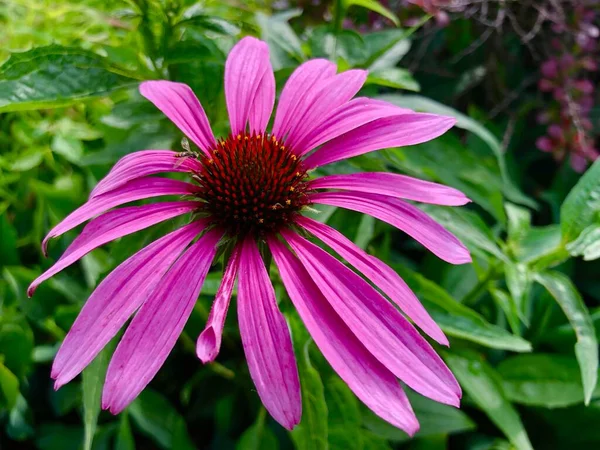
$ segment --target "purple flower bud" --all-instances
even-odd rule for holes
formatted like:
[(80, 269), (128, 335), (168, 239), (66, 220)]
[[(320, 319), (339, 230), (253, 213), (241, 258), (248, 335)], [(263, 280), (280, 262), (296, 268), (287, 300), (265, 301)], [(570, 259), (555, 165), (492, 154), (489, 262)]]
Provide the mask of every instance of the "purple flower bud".
[(558, 125), (556, 124), (552, 124), (554, 125), (549, 126), (547, 130), (548, 131), (548, 135), (557, 140), (559, 140), (563, 138), (563, 132), (562, 128)]
[(576, 80), (573, 84), (574, 88), (580, 92), (584, 94), (590, 94), (593, 92), (594, 88), (593, 84), (588, 80)]
[(584, 172), (587, 166), (587, 160), (583, 156), (573, 153), (572, 152), (570, 160), (570, 164), (573, 169), (574, 170), (579, 173)]
[(552, 152), (554, 146), (553, 145), (552, 141), (549, 137), (545, 136), (541, 137), (536, 140), (536, 147), (540, 150), (544, 152)]
[(540, 79), (538, 85), (539, 89), (543, 92), (547, 92), (551, 91), (555, 88), (554, 87), (553, 83), (549, 80), (545, 79)]
[(556, 60), (555, 59), (551, 59), (544, 62), (541, 67), (541, 72), (544, 77), (547, 78), (553, 79), (558, 77), (558, 64)]

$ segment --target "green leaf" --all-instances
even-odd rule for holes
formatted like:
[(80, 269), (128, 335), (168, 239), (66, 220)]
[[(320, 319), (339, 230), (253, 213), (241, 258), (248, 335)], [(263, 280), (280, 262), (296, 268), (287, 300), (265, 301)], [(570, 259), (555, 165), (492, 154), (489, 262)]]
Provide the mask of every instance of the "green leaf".
[(187, 430), (185, 420), (161, 394), (146, 388), (128, 409), (130, 415), (134, 423), (143, 433), (151, 438), (164, 449), (190, 450), (195, 449)]
[(302, 421), (290, 433), (297, 450), (319, 450), (328, 448), (328, 413), (323, 384), (318, 371), (312, 365), (309, 354), (309, 347), (312, 341), (297, 315), (288, 315), (291, 327), (301, 384), (302, 403)]
[(577, 238), (583, 230), (599, 219), (600, 205), (600, 160), (597, 160), (584, 174), (570, 192), (561, 207), (560, 211), (562, 236), (565, 243), (569, 243)]
[(391, 11), (375, 0), (342, 0), (346, 9), (352, 6), (359, 6), (370, 10), (374, 12), (387, 18), (395, 24), (393, 25), (399, 26), (400, 23), (398, 17)]
[(398, 272), (423, 303), (433, 318), (439, 325), (445, 333), (451, 336), (471, 341), (490, 348), (502, 349), (520, 352), (531, 352), (531, 344), (522, 338), (514, 335), (502, 328), (488, 322), (476, 312), (458, 302), (446, 291), (442, 287), (405, 267), (398, 265), (393, 265), (394, 269)]
[(325, 394), (328, 411), (328, 441), (330, 450), (344, 450), (352, 448), (362, 449), (362, 437), (360, 431), (362, 421), (359, 403), (356, 397), (342, 380), (336, 376), (332, 376), (327, 381), (325, 385)]
[(572, 256), (582, 256), (585, 261), (594, 260), (600, 258), (600, 224), (591, 224), (582, 231), (577, 238), (566, 245), (566, 248)]
[[(512, 402), (533, 406), (538, 406), (550, 408), (560, 408), (584, 402), (584, 393), (577, 361), (572, 357), (561, 355), (535, 353), (537, 354), (517, 355), (509, 358), (501, 362), (497, 369), (502, 378), (502, 384), (507, 397)], [(600, 389), (596, 388), (595, 394), (600, 396)]]
[(276, 71), (286, 67), (294, 67), (306, 58), (302, 49), (302, 43), (287, 21), (291, 17), (287, 15), (283, 17), (275, 15), (270, 17), (262, 13), (258, 12), (256, 15), (256, 21), (260, 28), (261, 34), (261, 38), (268, 43), (274, 70)]
[(542, 269), (559, 263), (568, 257), (568, 253), (562, 244), (560, 226), (556, 225), (551, 225), (544, 227), (533, 227), (529, 230), (520, 238), (519, 242), (512, 245), (513, 252), (517, 260), (522, 263), (526, 263)]
[(135, 440), (131, 428), (128, 416), (127, 411), (124, 411), (121, 415), (119, 426), (117, 433), (115, 437), (115, 441), (114, 450), (135, 450)]
[(84, 416), (84, 450), (91, 450), (94, 436), (96, 429), (97, 421), (101, 408), (101, 396), (107, 369), (111, 356), (116, 345), (116, 339), (113, 342), (108, 344), (96, 357), (92, 363), (82, 372), (82, 388)]
[(505, 315), (513, 332), (518, 335), (520, 334), (521, 315), (513, 297), (507, 294), (506, 292), (499, 289), (491, 288), (489, 291), (497, 305), (501, 308)]
[(277, 450), (279, 446), (278, 440), (271, 430), (265, 426), (266, 410), (261, 406), (256, 422), (245, 431), (241, 436), (236, 446), (236, 450), (260, 450), (264, 449), (273, 450)]
[(535, 275), (535, 280), (543, 286), (555, 299), (567, 317), (577, 336), (577, 341), (575, 345), (575, 353), (579, 363), (584, 390), (585, 403), (589, 404), (593, 392), (597, 383), (598, 375), (598, 343), (592, 319), (586, 306), (577, 290), (569, 278), (560, 272), (546, 272)]
[(5, 366), (0, 361), (0, 412), (2, 409), (11, 410), (15, 405), (20, 392), (19, 391), (19, 382), (16, 376)]
[(464, 352), (464, 354), (445, 354), (445, 360), (465, 391), (476, 404), (507, 437), (518, 450), (528, 450), (533, 449), (518, 413), (504, 394), (499, 377), (492, 367), (477, 354)]
[(408, 38), (410, 31), (392, 28), (365, 34), (363, 37), (368, 57), (364, 65), (371, 71), (375, 71), (395, 67), (411, 48), (411, 42)]
[(531, 212), (527, 209), (510, 203), (506, 203), (505, 208), (508, 220), (507, 223), (508, 241), (518, 241), (531, 229)]
[(375, 85), (418, 92), (420, 90), (420, 86), (409, 71), (405, 69), (394, 67), (375, 70), (369, 72), (366, 82), (366, 84), (373, 84)]
[(529, 326), (529, 321), (526, 312), (526, 301), (531, 284), (531, 274), (527, 266), (524, 264), (509, 262), (504, 265), (506, 281), (507, 286), (517, 310), (520, 320), (527, 326)]
[(91, 97), (106, 95), (118, 89), (136, 84), (138, 81), (109, 64), (106, 59), (92, 52), (81, 49), (56, 45), (52, 45), (14, 54), (0, 67), (0, 112), (51, 108), (69, 105)]
[(52, 151), (62, 156), (70, 162), (74, 164), (79, 164), (84, 152), (82, 142), (79, 140), (69, 137), (64, 137), (60, 135), (55, 135), (52, 141), (51, 146)]
[[(407, 391), (407, 395), (420, 425), (420, 429), (414, 436), (415, 439), (431, 436), (452, 434), (464, 432), (475, 428), (475, 424), (464, 412), (459, 409), (433, 401), (411, 391)], [(407, 434), (381, 419), (368, 410), (364, 409), (364, 423), (366, 428), (376, 435), (387, 440), (398, 442), (407, 441), (411, 439)]]
[(496, 157), (504, 185), (503, 188), (504, 195), (513, 202), (535, 208), (537, 203), (525, 195), (515, 186), (508, 173), (503, 151), (500, 143), (496, 137), (486, 128), (478, 122), (454, 109), (430, 99), (424, 97), (413, 95), (400, 96), (391, 94), (380, 96), (380, 99), (405, 107), (415, 110), (444, 115), (451, 116), (457, 119), (456, 127), (472, 132), (487, 144)]

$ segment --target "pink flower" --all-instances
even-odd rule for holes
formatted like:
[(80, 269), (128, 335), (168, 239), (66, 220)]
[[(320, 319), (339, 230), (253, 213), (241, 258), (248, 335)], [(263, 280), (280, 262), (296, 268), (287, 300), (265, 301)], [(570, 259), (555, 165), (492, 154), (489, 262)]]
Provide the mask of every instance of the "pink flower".
[[(331, 366), (365, 404), (385, 420), (413, 435), (419, 425), (398, 379), (416, 391), (439, 402), (458, 406), (462, 390), (437, 353), (398, 309), (355, 272), (302, 236), (308, 233), (321, 240), (387, 295), (420, 329), (440, 344), (449, 345), (446, 337), (402, 279), (388, 265), (364, 252), (335, 229), (302, 215), (307, 206), (331, 205), (372, 215), (403, 230), (441, 258), (455, 265), (470, 262), (470, 254), (459, 240), (407, 200), (444, 205), (463, 205), (469, 201), (459, 190), (392, 173), (359, 173), (309, 178), (309, 172), (318, 167), (379, 149), (422, 143), (442, 134), (455, 124), (454, 118), (417, 113), (377, 100), (355, 97), (366, 79), (366, 70), (350, 70), (336, 75), (336, 65), (324, 59), (310, 60), (296, 69), (282, 91), (270, 134), (266, 131), (275, 101), (275, 80), (266, 43), (247, 36), (232, 49), (225, 66), (225, 92), (232, 133), (221, 141), (214, 138), (203, 108), (188, 85), (166, 81), (143, 82), (139, 90), (179, 127), (200, 150), (183, 155), (167, 150), (145, 150), (123, 157), (91, 193), (89, 200), (50, 231), (43, 244), (92, 218), (58, 261), (30, 285), (29, 296), (39, 284), (102, 244), (182, 214), (192, 214), (190, 223), (152, 243), (121, 264), (101, 282), (86, 303), (59, 350), (52, 368), (56, 389), (75, 378), (131, 317), (135, 314), (109, 364), (102, 400), (103, 407), (114, 413), (122, 411), (154, 377), (175, 344), (193, 308), (219, 246), (233, 245), (206, 327), (197, 341), (197, 356), (205, 363), (217, 358), (225, 319), (236, 278), (239, 327), (250, 372), (264, 406), (279, 423), (291, 430), (301, 419), (301, 402), (299, 378), (287, 323), (277, 306), (273, 288), (258, 245), (270, 250), (287, 292), (312, 337)], [(182, 196), (179, 201), (109, 209), (129, 202), (163, 195)], [(164, 172), (189, 173), (192, 183), (149, 176)]]

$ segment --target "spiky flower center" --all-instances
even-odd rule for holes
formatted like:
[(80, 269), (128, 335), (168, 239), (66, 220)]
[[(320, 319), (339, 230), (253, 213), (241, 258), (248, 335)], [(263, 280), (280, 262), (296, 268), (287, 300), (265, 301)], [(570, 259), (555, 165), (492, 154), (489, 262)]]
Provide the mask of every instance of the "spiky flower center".
[(203, 155), (199, 158), (203, 168), (196, 178), (201, 188), (199, 196), (204, 202), (203, 212), (209, 216), (214, 224), (223, 228), (232, 235), (251, 233), (262, 235), (273, 232), (291, 224), (299, 210), (309, 203), (306, 193), (308, 188), (306, 171), (303, 167), (301, 160), (273, 135), (242, 134), (218, 141), (217, 147), (209, 151), (209, 156)]

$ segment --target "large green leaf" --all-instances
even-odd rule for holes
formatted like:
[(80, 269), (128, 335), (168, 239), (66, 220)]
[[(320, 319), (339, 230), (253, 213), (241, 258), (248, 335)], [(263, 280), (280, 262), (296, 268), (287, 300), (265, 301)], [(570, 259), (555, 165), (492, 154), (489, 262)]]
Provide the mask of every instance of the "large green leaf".
[(84, 415), (84, 450), (91, 450), (97, 423), (98, 416), (101, 409), (101, 397), (107, 368), (115, 346), (117, 341), (113, 341), (106, 346), (96, 357), (92, 363), (82, 372), (82, 391)]
[(510, 200), (516, 203), (532, 207), (536, 206), (535, 202), (524, 194), (515, 186), (508, 173), (503, 150), (499, 141), (490, 131), (478, 122), (454, 109), (427, 98), (415, 95), (409, 95), (403, 96), (391, 94), (380, 96), (379, 98), (401, 106), (420, 111), (444, 115), (451, 116), (457, 119), (456, 127), (472, 132), (485, 142), (496, 156), (504, 184), (503, 189), (504, 195)]
[(365, 8), (370, 10), (387, 18), (391, 21), (397, 26), (399, 25), (399, 20), (397, 16), (391, 11), (385, 7), (379, 2), (375, 0), (341, 0), (345, 8), (349, 8), (351, 6), (357, 6)]
[(108, 94), (117, 89), (133, 85), (139, 81), (123, 71), (111, 66), (106, 59), (92, 52), (81, 49), (51, 45), (19, 53), (14, 53), (0, 68), (0, 112), (51, 108), (68, 105), (89, 98)]
[(312, 341), (297, 315), (293, 314), (288, 316), (291, 327), (301, 384), (302, 402), (302, 420), (290, 434), (298, 450), (326, 450), (328, 446), (328, 413), (323, 384), (319, 373), (312, 365), (309, 354), (309, 347)]
[(487, 347), (522, 352), (531, 351), (531, 344), (523, 338), (512, 334), (500, 327), (488, 322), (480, 314), (456, 301), (452, 296), (439, 285), (408, 269), (399, 265), (394, 265), (394, 269), (400, 274), (423, 303), (431, 315), (445, 333), (451, 336), (471, 341)]
[(589, 404), (593, 392), (597, 383), (598, 375), (598, 343), (592, 319), (586, 306), (577, 290), (569, 278), (560, 272), (546, 272), (535, 275), (535, 280), (546, 288), (559, 305), (567, 317), (577, 336), (577, 341), (575, 345), (575, 352), (580, 368), (584, 391), (585, 404)]
[(282, 15), (267, 16), (259, 11), (256, 15), (256, 20), (261, 32), (261, 38), (269, 44), (274, 71), (287, 67), (293, 67), (304, 60), (305, 56), (302, 47), (302, 43), (292, 28), (287, 21), (302, 12), (299, 10), (291, 10)]
[(4, 409), (8, 410), (12, 409), (15, 405), (20, 392), (19, 391), (19, 382), (17, 378), (0, 360), (0, 412)]
[(501, 429), (513, 445), (519, 450), (528, 450), (533, 449), (518, 413), (506, 397), (503, 391), (499, 377), (492, 367), (477, 354), (469, 352), (459, 354), (446, 354), (445, 358), (450, 368), (457, 378), (462, 387), (479, 408), (484, 411), (496, 426)]
[(600, 218), (600, 160), (597, 160), (586, 172), (570, 192), (561, 207), (561, 225), (563, 240), (567, 243), (572, 241), (577, 238), (584, 229), (596, 221)]
[(398, 63), (406, 54), (410, 50), (411, 42), (408, 37), (412, 32), (408, 30), (396, 29), (391, 28), (366, 34), (362, 37), (365, 43), (367, 58), (363, 65), (371, 71), (373, 71), (395, 67)]
[[(530, 354), (516, 355), (501, 362), (497, 369), (502, 378), (502, 384), (507, 397), (510, 401), (527, 405), (554, 408), (560, 408), (584, 402), (584, 394), (578, 364), (575, 358), (563, 355), (534, 353)], [(595, 389), (595, 395), (600, 395), (600, 389)]]
[(386, 68), (370, 71), (365, 84), (372, 84), (380, 86), (419, 92), (420, 84), (415, 80), (410, 72), (405, 69), (394, 67)]

